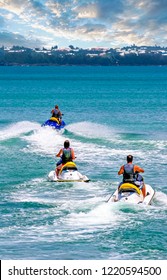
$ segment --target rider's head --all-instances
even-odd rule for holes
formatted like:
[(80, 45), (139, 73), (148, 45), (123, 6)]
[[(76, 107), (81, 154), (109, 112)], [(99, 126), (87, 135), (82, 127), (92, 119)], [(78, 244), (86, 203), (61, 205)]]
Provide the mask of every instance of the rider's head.
[(55, 105), (55, 109), (58, 109), (58, 105)]
[(128, 155), (127, 158), (127, 163), (129, 163), (133, 161), (133, 156), (132, 155)]
[(69, 148), (70, 144), (69, 140), (65, 140), (64, 144), (64, 148)]

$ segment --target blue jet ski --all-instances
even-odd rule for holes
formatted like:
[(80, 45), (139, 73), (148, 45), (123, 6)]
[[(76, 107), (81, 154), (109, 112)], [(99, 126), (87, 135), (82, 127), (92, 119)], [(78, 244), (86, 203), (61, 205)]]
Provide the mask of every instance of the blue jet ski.
[(62, 119), (61, 123), (58, 118), (52, 117), (48, 120), (46, 121), (42, 124), (42, 128), (44, 126), (49, 126), (57, 130), (60, 130), (64, 128), (66, 124), (65, 123)]

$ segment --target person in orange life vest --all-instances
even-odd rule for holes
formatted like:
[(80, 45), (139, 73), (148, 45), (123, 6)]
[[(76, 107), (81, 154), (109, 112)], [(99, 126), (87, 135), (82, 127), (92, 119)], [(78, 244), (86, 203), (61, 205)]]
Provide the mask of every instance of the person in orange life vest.
[(64, 144), (64, 148), (60, 149), (60, 150), (56, 156), (57, 157), (61, 157), (61, 159), (57, 162), (56, 166), (56, 170), (55, 170), (57, 177), (59, 173), (59, 172), (62, 167), (62, 165), (66, 164), (67, 162), (72, 161), (75, 159), (75, 156), (73, 148), (70, 147), (70, 143), (69, 140), (65, 140)]
[(52, 116), (53, 117), (57, 118), (61, 124), (62, 119), (62, 115), (63, 115), (59, 109), (58, 105), (55, 105), (55, 106), (54, 110), (53, 108), (51, 112)]
[[(136, 185), (139, 186), (139, 182), (143, 181), (143, 180), (142, 176), (137, 173), (144, 173), (144, 169), (138, 166), (133, 164), (133, 157), (132, 155), (128, 155), (127, 158), (127, 163), (125, 165), (121, 166), (119, 172), (118, 170), (118, 175), (123, 175), (123, 183), (124, 183), (128, 182)], [(146, 196), (146, 194), (145, 185), (143, 184), (142, 192), (144, 197)]]

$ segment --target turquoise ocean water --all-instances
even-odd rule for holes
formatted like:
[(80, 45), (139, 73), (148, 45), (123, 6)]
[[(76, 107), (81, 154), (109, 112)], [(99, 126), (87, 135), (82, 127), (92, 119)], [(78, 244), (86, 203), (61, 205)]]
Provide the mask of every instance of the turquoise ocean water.
[[(1, 163), (0, 174), (0, 259), (53, 259), (57, 260), (106, 259), (167, 259), (167, 125), (167, 67), (0, 67), (0, 159)], [(119, 167), (124, 164), (128, 153), (134, 154), (134, 162), (145, 169), (145, 182), (151, 185), (156, 192), (153, 202), (151, 206), (121, 204), (122, 203), (106, 203), (107, 199), (115, 190), (121, 178), (117, 174)], [(57, 159), (55, 155), (62, 146), (65, 139), (69, 139), (77, 157), (76, 162), (81, 173), (86, 175), (92, 180), (88, 183), (55, 183), (47, 181), (47, 174), (54, 169)], [(50, 128), (44, 128), (40, 125), (50, 117), (50, 112), (56, 103), (64, 114), (64, 119), (67, 125), (63, 133), (58, 133)]]

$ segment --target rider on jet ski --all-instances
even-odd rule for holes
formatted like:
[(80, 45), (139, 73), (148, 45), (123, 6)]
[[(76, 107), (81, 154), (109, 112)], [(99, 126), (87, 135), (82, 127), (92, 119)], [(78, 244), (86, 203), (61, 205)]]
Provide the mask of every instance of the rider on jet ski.
[(69, 140), (65, 140), (64, 144), (64, 148), (60, 149), (60, 150), (56, 156), (57, 157), (61, 157), (61, 159), (57, 162), (57, 166), (55, 171), (57, 176), (58, 176), (59, 172), (62, 167), (62, 165), (66, 164), (66, 163), (74, 160), (75, 158), (75, 156), (73, 148), (70, 148), (70, 144)]
[(59, 109), (58, 105), (55, 105), (55, 108), (51, 111), (52, 117), (57, 118), (59, 121), (60, 124), (62, 120), (62, 115), (63, 115)]
[(145, 198), (145, 187), (143, 183), (143, 177), (139, 174), (137, 173), (144, 173), (144, 169), (138, 166), (133, 164), (133, 157), (132, 155), (128, 155), (127, 158), (127, 163), (125, 165), (121, 166), (120, 170), (118, 171), (118, 175), (124, 174), (123, 175), (123, 181), (119, 186), (123, 184), (124, 183), (131, 183), (139, 187), (143, 185), (142, 190), (143, 195)]

